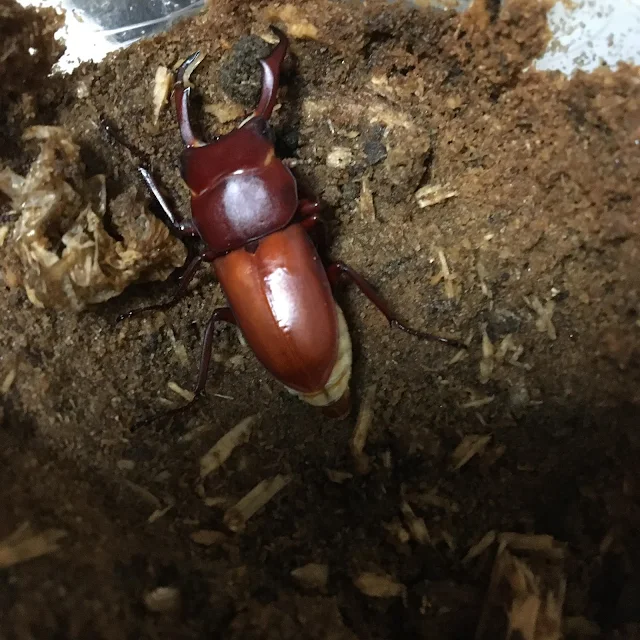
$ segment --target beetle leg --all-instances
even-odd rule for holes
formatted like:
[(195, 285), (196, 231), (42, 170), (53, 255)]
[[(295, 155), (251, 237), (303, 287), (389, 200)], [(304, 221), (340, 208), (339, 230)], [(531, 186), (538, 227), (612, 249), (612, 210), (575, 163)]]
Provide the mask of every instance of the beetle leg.
[(194, 136), (190, 121), (188, 105), (191, 87), (184, 84), (188, 84), (190, 75), (202, 60), (199, 50), (186, 59), (179, 67), (176, 73), (176, 81), (174, 87), (174, 96), (178, 121), (181, 135), (184, 142), (187, 147), (193, 147), (202, 146), (205, 144)]
[(156, 310), (164, 310), (173, 307), (178, 301), (184, 297), (187, 292), (189, 285), (202, 261), (208, 259), (209, 255), (207, 252), (194, 257), (190, 262), (180, 278), (178, 289), (172, 298), (166, 302), (145, 307), (133, 310), (120, 315), (116, 321), (118, 323), (135, 315), (145, 312)]
[(360, 290), (378, 309), (387, 319), (392, 327), (396, 327), (401, 330), (409, 334), (425, 340), (436, 341), (453, 347), (466, 349), (468, 346), (459, 340), (452, 338), (447, 338), (430, 333), (416, 330), (407, 326), (396, 317), (382, 297), (377, 293), (369, 282), (361, 275), (346, 264), (339, 262), (334, 262), (327, 269), (327, 274), (332, 285), (336, 285), (341, 276), (347, 276)]
[(271, 53), (267, 58), (260, 60), (261, 67), (263, 72), (261, 96), (257, 107), (255, 111), (255, 116), (268, 120), (276, 103), (280, 72), (280, 68), (283, 61), (289, 44), (288, 39), (284, 32), (271, 25), (271, 30), (278, 36), (279, 41)]
[(173, 232), (178, 238), (201, 237), (192, 220), (182, 220), (178, 219), (162, 194), (157, 184), (147, 169), (139, 165), (138, 170), (147, 186), (162, 209), (166, 217), (165, 223)]
[(197, 382), (194, 391), (194, 398), (186, 404), (182, 406), (136, 423), (135, 428), (139, 426), (147, 425), (159, 419), (169, 417), (181, 413), (193, 405), (204, 392), (208, 375), (211, 357), (211, 353), (215, 326), (220, 322), (224, 322), (236, 325), (235, 317), (229, 307), (215, 309), (207, 325), (205, 332)]
[[(314, 213), (303, 218), (300, 223), (303, 228), (310, 236), (320, 253), (323, 254), (327, 246), (327, 231), (324, 219), (318, 213)], [(318, 203), (309, 203), (314, 205)]]

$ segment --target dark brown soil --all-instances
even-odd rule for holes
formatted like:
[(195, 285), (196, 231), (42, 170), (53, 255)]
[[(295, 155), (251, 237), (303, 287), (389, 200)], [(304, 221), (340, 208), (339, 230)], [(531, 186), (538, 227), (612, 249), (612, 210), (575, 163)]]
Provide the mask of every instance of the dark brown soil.
[[(5, 263), (0, 332), (0, 383), (13, 368), (17, 377), (1, 401), (4, 415), (0, 432), (0, 541), (28, 520), (37, 531), (53, 528), (67, 531), (56, 552), (0, 571), (0, 637), (4, 638), (172, 638), (446, 639), (473, 637), (490, 574), (491, 552), (463, 565), (467, 550), (490, 530), (549, 534), (568, 545), (565, 617), (582, 616), (600, 626), (603, 637), (632, 637), (640, 622), (640, 476), (638, 472), (640, 409), (640, 86), (636, 67), (566, 77), (524, 71), (548, 41), (544, 11), (534, 2), (510, 2), (492, 17), (478, 7), (461, 17), (452, 12), (404, 10), (384, 2), (352, 3), (323, 0), (296, 3), (298, 16), (276, 4), (228, 0), (168, 33), (61, 76), (20, 88), (12, 74), (0, 115), (0, 164), (25, 172), (36, 151), (19, 140), (24, 128), (34, 124), (63, 124), (81, 145), (89, 174), (105, 171), (112, 198), (139, 180), (131, 156), (104, 136), (98, 121), (105, 115), (144, 155), (185, 216), (188, 193), (179, 178), (180, 139), (171, 107), (152, 125), (152, 86), (157, 65), (172, 66), (198, 48), (207, 54), (195, 75), (194, 119), (207, 136), (228, 130), (204, 107), (234, 99), (250, 104), (259, 74), (260, 45), (246, 35), (267, 35), (267, 24), (279, 17), (318, 29), (316, 39), (293, 39), (274, 123), (279, 153), (288, 158), (300, 182), (327, 204), (332, 254), (365, 273), (412, 326), (472, 338), (468, 356), (451, 364), (455, 352), (389, 329), (378, 312), (357, 292), (346, 288), (338, 297), (353, 333), (355, 411), (364, 388), (376, 383), (375, 416), (366, 449), (373, 463), (368, 475), (357, 474), (348, 447), (356, 416), (335, 423), (293, 397), (267, 375), (230, 328), (219, 329), (207, 395), (191, 413), (132, 432), (134, 421), (167, 408), (160, 397), (178, 400), (166, 384), (193, 385), (204, 324), (223, 296), (209, 271), (202, 269), (191, 294), (174, 309), (114, 325), (118, 313), (169, 297), (176, 282), (134, 286), (117, 298), (77, 315), (34, 308), (16, 282), (10, 235), (2, 247)], [(206, 496), (237, 500), (261, 480), (285, 472), (293, 481), (249, 521), (246, 531), (210, 548), (193, 543), (189, 535), (200, 529), (224, 530), (221, 510), (206, 505), (197, 489), (200, 457), (239, 420), (258, 411), (262, 419), (251, 437), (205, 485)], [(431, 544), (392, 541), (384, 525), (400, 518), (404, 495), (429, 529)], [(374, 599), (361, 593), (352, 582), (361, 571), (385, 572), (407, 587), (407, 598)], [(327, 563), (331, 574), (325, 592), (302, 592), (289, 572), (309, 562)], [(178, 613), (162, 615), (145, 610), (143, 595), (161, 585), (179, 589), (182, 605)], [(492, 434), (488, 447), (454, 472), (450, 454), (466, 435)], [(507, 334), (523, 349), (516, 363), (483, 358), (482, 328), (497, 350)], [(419, 209), (413, 193), (430, 184), (456, 191), (456, 197)], [(21, 31), (48, 44), (52, 59), (58, 55), (45, 26)], [(454, 276), (451, 299), (441, 279), (440, 250)], [(551, 330), (531, 307), (555, 302)], [(345, 167), (326, 162), (336, 147), (350, 150)], [(346, 470), (354, 475), (341, 484), (329, 480), (325, 469)], [(371, 189), (375, 210), (359, 205), (363, 181)], [(31, 17), (5, 1), (11, 19), (34, 25)], [(167, 513), (149, 524), (149, 514), (171, 503)], [(445, 508), (423, 498), (434, 487)], [(2, 225), (16, 220), (2, 200)], [(187, 442), (179, 438), (199, 426), (207, 429)], [(234, 75), (244, 90), (231, 93)]]

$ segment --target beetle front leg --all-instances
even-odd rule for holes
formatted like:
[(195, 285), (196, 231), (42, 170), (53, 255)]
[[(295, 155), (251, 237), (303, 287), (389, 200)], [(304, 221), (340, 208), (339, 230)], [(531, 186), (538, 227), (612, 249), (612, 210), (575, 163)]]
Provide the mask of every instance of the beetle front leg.
[(227, 307), (215, 309), (207, 325), (204, 337), (197, 382), (193, 392), (194, 398), (186, 404), (177, 408), (140, 421), (136, 423), (135, 428), (147, 425), (159, 419), (173, 416), (186, 410), (195, 404), (204, 392), (208, 376), (210, 366), (212, 346), (215, 328), (218, 323), (223, 322), (236, 325), (236, 321), (232, 311)]
[(198, 268), (202, 262), (210, 257), (208, 253), (204, 253), (194, 257), (189, 264), (180, 278), (178, 288), (173, 297), (165, 303), (161, 303), (133, 310), (120, 315), (116, 321), (118, 323), (141, 313), (156, 310), (165, 310), (175, 306), (179, 300), (183, 298), (188, 290), (188, 286), (192, 280)]
[(138, 170), (149, 189), (162, 209), (166, 217), (165, 223), (172, 231), (176, 236), (182, 239), (189, 238), (199, 238), (200, 234), (192, 220), (180, 220), (174, 213), (166, 200), (162, 194), (157, 184), (146, 167), (140, 166)]
[(334, 262), (327, 269), (327, 274), (332, 285), (336, 285), (341, 276), (347, 276), (360, 290), (377, 308), (387, 319), (392, 327), (394, 326), (403, 331), (418, 338), (426, 340), (439, 342), (453, 347), (466, 349), (468, 346), (459, 340), (452, 338), (448, 338), (410, 328), (398, 319), (381, 296), (377, 293), (369, 282), (357, 272), (347, 265), (339, 262)]
[(323, 254), (327, 246), (327, 234), (326, 223), (319, 213), (321, 206), (319, 202), (305, 199), (300, 201), (297, 212), (300, 217), (301, 215), (300, 224), (311, 237), (321, 255)]

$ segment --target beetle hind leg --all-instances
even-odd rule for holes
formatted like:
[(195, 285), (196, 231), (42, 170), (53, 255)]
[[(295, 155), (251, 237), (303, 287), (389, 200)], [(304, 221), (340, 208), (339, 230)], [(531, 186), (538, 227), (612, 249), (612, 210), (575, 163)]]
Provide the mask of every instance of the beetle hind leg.
[(461, 349), (465, 349), (468, 347), (463, 342), (454, 338), (449, 338), (430, 333), (417, 330), (407, 326), (393, 313), (384, 299), (377, 293), (369, 282), (364, 277), (347, 265), (339, 262), (334, 262), (327, 269), (327, 274), (332, 285), (336, 285), (340, 277), (344, 276), (348, 277), (388, 320), (390, 325), (418, 338), (425, 340), (439, 342), (446, 345)]

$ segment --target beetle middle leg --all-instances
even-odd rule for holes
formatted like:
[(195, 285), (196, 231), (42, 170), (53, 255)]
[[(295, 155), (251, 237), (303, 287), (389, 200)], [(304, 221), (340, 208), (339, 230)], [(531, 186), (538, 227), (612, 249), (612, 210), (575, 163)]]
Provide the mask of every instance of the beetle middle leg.
[(194, 398), (186, 404), (166, 412), (164, 412), (136, 423), (135, 427), (147, 425), (159, 419), (173, 416), (186, 410), (195, 404), (195, 403), (202, 395), (205, 389), (209, 371), (211, 358), (212, 346), (215, 328), (218, 323), (223, 322), (236, 325), (236, 321), (232, 311), (229, 307), (223, 307), (215, 309), (208, 323), (205, 331), (198, 375), (197, 382), (193, 392)]
[(380, 295), (376, 292), (371, 284), (361, 275), (346, 264), (340, 262), (336, 262), (329, 265), (327, 269), (327, 274), (331, 284), (335, 286), (340, 278), (344, 276), (348, 277), (388, 320), (390, 325), (418, 338), (426, 340), (439, 342), (453, 347), (466, 349), (468, 347), (461, 341), (453, 338), (449, 338), (430, 333), (417, 330), (409, 327), (399, 320), (397, 316), (392, 312), (388, 305)]

